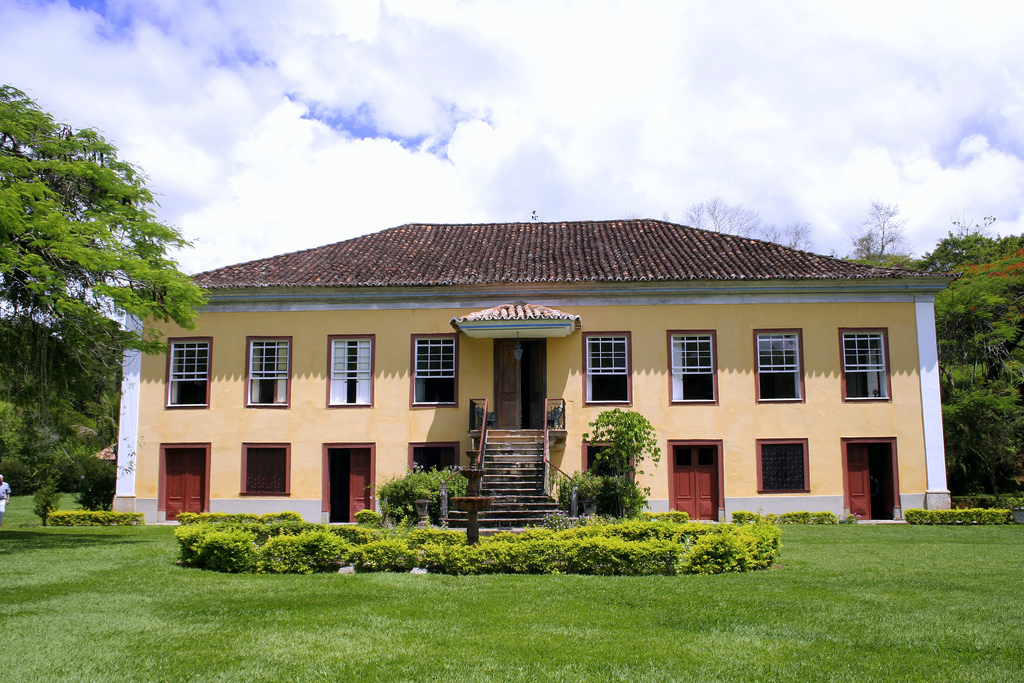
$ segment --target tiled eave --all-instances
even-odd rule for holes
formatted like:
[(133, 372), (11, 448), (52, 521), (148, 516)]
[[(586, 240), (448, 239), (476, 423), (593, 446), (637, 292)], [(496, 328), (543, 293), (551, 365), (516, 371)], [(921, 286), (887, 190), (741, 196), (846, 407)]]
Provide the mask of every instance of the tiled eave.
[(660, 305), (714, 303), (865, 302), (902, 302), (930, 300), (952, 280), (951, 276), (921, 276), (910, 278), (878, 278), (787, 280), (690, 280), (686, 281), (571, 283), (531, 283), (443, 286), (383, 287), (268, 287), (212, 289), (208, 291), (207, 311), (251, 311), (394, 309), (419, 308), (474, 309), (498, 305), (513, 300), (525, 300), (545, 306)]

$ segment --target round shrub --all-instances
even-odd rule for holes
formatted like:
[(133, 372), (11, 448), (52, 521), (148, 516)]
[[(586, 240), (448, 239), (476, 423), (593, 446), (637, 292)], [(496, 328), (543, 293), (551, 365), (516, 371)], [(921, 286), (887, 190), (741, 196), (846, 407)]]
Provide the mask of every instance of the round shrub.
[(195, 565), (215, 571), (232, 573), (249, 572), (255, 570), (257, 559), (257, 550), (254, 540), (254, 535), (241, 529), (235, 530), (215, 530), (205, 534), (195, 545)]
[(372, 542), (352, 549), (351, 562), (361, 571), (408, 571), (416, 566), (419, 553), (403, 541), (395, 539), (386, 539)]
[(717, 533), (706, 534), (696, 540), (685, 562), (686, 567), (690, 572), (700, 574), (716, 574), (734, 571), (744, 571), (750, 563), (751, 557), (748, 545), (732, 530), (724, 530)]
[(383, 530), (376, 528), (371, 528), (352, 525), (328, 526), (327, 530), (337, 536), (348, 544), (353, 545), (363, 545), (374, 541), (379, 540), (383, 537)]
[(259, 552), (257, 571), (265, 573), (293, 573), (306, 574), (333, 570), (348, 557), (348, 546), (336, 536), (325, 531), (314, 530), (291, 536), (282, 535), (269, 538)]
[(382, 525), (382, 516), (374, 510), (368, 509), (359, 510), (355, 515), (355, 519), (357, 523), (378, 527)]

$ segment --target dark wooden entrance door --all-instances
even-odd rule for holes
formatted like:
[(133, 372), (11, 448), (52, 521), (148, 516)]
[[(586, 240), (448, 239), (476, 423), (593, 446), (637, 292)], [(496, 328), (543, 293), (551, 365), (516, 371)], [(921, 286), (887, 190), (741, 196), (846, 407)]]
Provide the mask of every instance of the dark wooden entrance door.
[(495, 339), (495, 387), (496, 405), (495, 426), (500, 429), (542, 429), (544, 420), (544, 400), (546, 396), (546, 340), (519, 340), (522, 356), (518, 362), (515, 358), (516, 339)]
[(165, 448), (165, 489), (166, 493), (165, 510), (167, 520), (175, 520), (180, 512), (201, 512), (205, 510), (206, 448), (182, 448)]
[(673, 506), (675, 510), (688, 512), (691, 519), (718, 520), (718, 515), (720, 498), (718, 468), (718, 445), (678, 445), (673, 447)]
[(886, 441), (881, 443), (847, 443), (847, 495), (850, 512), (863, 519), (892, 519), (895, 496), (892, 450), (892, 445)]
[(329, 474), (329, 492), (330, 500), (329, 521), (334, 522), (355, 522), (355, 513), (371, 507), (370, 491), (368, 487), (371, 483), (371, 453), (369, 448), (333, 448), (328, 450)]

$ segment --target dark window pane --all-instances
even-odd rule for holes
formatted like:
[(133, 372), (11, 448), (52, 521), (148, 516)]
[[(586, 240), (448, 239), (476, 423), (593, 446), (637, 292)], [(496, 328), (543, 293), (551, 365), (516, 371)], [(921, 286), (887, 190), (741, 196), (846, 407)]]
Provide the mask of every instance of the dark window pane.
[(791, 373), (759, 373), (760, 391), (760, 399), (794, 399), (799, 398), (797, 378), (795, 374)]
[(705, 467), (713, 466), (716, 464), (715, 449), (707, 447), (698, 448), (698, 466)]
[(804, 466), (804, 448), (802, 444), (762, 444), (761, 449), (762, 483), (763, 489), (767, 491), (784, 490), (802, 490), (806, 489)]
[(675, 447), (675, 467), (690, 467), (692, 464), (692, 452), (690, 448), (680, 447)]
[(455, 403), (455, 378), (417, 378), (415, 385), (415, 402), (420, 403)]
[(682, 376), (683, 388), (683, 399), (696, 401), (701, 400), (714, 400), (714, 391), (713, 374), (708, 374), (686, 374)]
[(286, 473), (287, 463), (286, 448), (247, 448), (246, 453), (246, 493), (286, 493)]
[(443, 469), (455, 465), (455, 451), (454, 447), (448, 446), (418, 446), (413, 448), (413, 456), (414, 466), (423, 469)]
[(605, 401), (628, 401), (627, 375), (590, 375), (591, 389), (591, 400), (596, 402)]

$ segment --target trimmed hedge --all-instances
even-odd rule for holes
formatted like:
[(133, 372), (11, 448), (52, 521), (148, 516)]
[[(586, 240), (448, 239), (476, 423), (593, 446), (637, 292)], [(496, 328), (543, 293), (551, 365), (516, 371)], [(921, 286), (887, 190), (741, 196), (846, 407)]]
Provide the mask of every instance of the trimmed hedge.
[(691, 573), (707, 574), (769, 568), (781, 548), (779, 528), (765, 524), (744, 526), (633, 520), (617, 524), (598, 524), (559, 531), (535, 527), (518, 534), (503, 532), (482, 540), (478, 546), (468, 546), (463, 532), (433, 528), (409, 530), (404, 536), (358, 526), (329, 526), (290, 522), (262, 525), (249, 522), (189, 524), (175, 529), (183, 565), (228, 572), (309, 573), (332, 570), (347, 562), (361, 572), (406, 571), (419, 566), (434, 572), (457, 575), (503, 573), (526, 574), (559, 573), (610, 575), (635, 575)]
[(61, 511), (57, 510), (50, 513), (47, 520), (48, 526), (122, 526), (139, 525), (144, 523), (144, 513), (139, 513), (77, 510), (73, 511)]
[(256, 523), (267, 524), (277, 522), (304, 522), (303, 518), (299, 513), (292, 511), (284, 511), (282, 512), (259, 515), (252, 513), (195, 513), (183, 512), (178, 514), (177, 520), (180, 525), (185, 525), (207, 523)]
[(904, 511), (904, 519), (909, 524), (944, 525), (963, 525), (968, 524), (989, 525), (1012, 524), (1013, 518), (1009, 509), (993, 509), (971, 508), (967, 509), (933, 510), (909, 509)]
[(644, 521), (662, 521), (676, 523), (684, 523), (690, 521), (689, 513), (683, 511), (670, 511), (666, 512), (641, 512), (639, 518)]
[(814, 512), (804, 511), (788, 512), (779, 514), (771, 513), (763, 515), (745, 511), (734, 511), (732, 515), (733, 524), (797, 524), (824, 525), (839, 524), (839, 517), (831, 512)]

